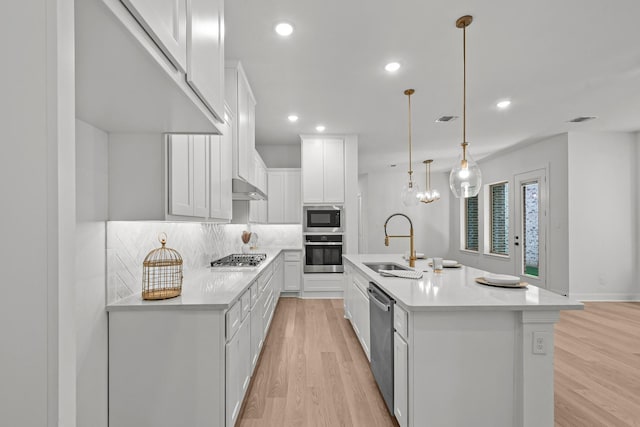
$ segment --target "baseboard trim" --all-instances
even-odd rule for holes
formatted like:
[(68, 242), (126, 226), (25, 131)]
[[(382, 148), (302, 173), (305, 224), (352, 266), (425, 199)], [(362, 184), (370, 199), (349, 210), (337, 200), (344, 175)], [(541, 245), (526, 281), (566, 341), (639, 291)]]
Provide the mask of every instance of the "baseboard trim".
[(640, 294), (629, 294), (607, 293), (570, 293), (570, 298), (576, 300), (583, 302), (587, 301), (588, 302), (640, 302)]

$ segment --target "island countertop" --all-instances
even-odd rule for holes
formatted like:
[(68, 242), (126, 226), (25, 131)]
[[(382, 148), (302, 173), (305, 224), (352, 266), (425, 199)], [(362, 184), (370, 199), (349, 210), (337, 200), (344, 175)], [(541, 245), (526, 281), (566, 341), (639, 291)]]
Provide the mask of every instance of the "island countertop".
[(560, 310), (583, 309), (583, 304), (533, 285), (513, 289), (483, 285), (475, 282), (476, 277), (482, 277), (488, 272), (471, 267), (445, 268), (441, 273), (435, 273), (426, 260), (417, 260), (415, 269), (423, 271), (423, 277), (419, 279), (408, 279), (382, 276), (368, 267), (363, 263), (378, 262), (392, 262), (407, 266), (407, 261), (399, 254), (344, 254), (343, 258), (347, 265), (350, 265), (368, 280), (374, 282), (395, 299), (397, 303), (411, 311), (464, 310), (482, 311), (486, 310), (497, 311)]
[(216, 310), (226, 310), (232, 305), (262, 272), (270, 266), (282, 250), (301, 250), (297, 248), (288, 248), (286, 249), (269, 249), (257, 250), (256, 253), (266, 253), (267, 257), (258, 267), (232, 271), (207, 267), (189, 270), (184, 272), (183, 277), (182, 291), (180, 296), (170, 299), (150, 301), (142, 299), (140, 292), (107, 305), (107, 311), (139, 310), (199, 310), (203, 309)]

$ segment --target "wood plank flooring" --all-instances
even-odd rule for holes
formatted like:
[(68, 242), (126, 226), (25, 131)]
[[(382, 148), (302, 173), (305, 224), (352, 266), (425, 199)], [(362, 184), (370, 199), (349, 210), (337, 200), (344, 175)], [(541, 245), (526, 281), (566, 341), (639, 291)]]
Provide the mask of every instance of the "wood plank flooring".
[(599, 303), (586, 303), (584, 311), (562, 311), (560, 319), (555, 328), (555, 426), (561, 427), (616, 426), (640, 426), (640, 303), (625, 302)]
[(343, 300), (304, 300), (296, 298), (281, 298), (277, 307), (264, 348), (237, 424), (242, 427), (297, 426), (351, 426), (374, 427), (398, 426), (395, 419), (389, 414), (372, 375), (365, 355), (349, 323), (344, 317)]
[[(257, 367), (237, 425), (250, 427), (293, 426), (397, 426), (396, 422), (387, 411), (360, 345), (349, 323), (343, 316), (342, 300), (303, 300), (295, 298), (282, 298), (278, 304), (260, 361)], [(640, 427), (640, 303), (586, 303), (584, 311), (564, 311), (556, 328), (555, 343), (555, 427), (623, 426)]]

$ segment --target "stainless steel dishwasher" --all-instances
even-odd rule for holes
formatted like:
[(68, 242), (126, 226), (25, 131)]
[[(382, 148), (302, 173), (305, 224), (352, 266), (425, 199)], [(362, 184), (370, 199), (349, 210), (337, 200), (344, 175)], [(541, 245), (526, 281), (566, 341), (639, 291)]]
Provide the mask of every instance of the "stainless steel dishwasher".
[(370, 281), (368, 289), (370, 306), (370, 336), (371, 346), (370, 350), (371, 360), (371, 369), (378, 385), (380, 391), (391, 414), (393, 414), (394, 394), (394, 346), (393, 339), (394, 335), (393, 318), (393, 314), (395, 301), (384, 292), (374, 283)]

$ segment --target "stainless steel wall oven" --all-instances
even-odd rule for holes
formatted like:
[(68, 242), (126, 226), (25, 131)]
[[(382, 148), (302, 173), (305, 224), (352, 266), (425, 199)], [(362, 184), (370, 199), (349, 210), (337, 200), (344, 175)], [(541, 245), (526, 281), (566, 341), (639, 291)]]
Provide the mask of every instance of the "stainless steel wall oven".
[(343, 234), (306, 234), (304, 237), (305, 254), (304, 273), (342, 273), (344, 269), (342, 258), (343, 250)]

